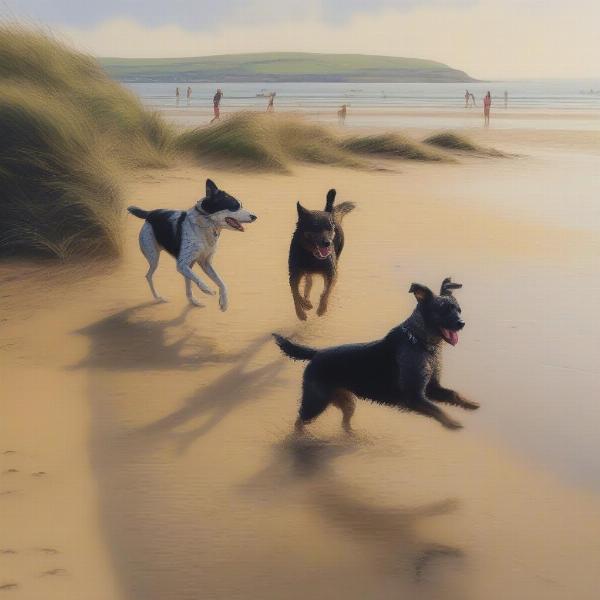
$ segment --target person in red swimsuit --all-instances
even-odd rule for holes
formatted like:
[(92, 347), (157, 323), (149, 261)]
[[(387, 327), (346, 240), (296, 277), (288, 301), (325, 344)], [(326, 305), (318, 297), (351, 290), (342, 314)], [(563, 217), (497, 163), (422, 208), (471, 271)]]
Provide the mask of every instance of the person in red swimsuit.
[(214, 114), (213, 119), (209, 122), (212, 123), (216, 120), (220, 120), (220, 102), (223, 95), (221, 88), (218, 88), (213, 98), (213, 110)]
[(490, 118), (491, 99), (491, 95), (490, 91), (488, 91), (484, 98), (483, 104), (484, 106), (484, 126), (487, 127), (489, 126)]

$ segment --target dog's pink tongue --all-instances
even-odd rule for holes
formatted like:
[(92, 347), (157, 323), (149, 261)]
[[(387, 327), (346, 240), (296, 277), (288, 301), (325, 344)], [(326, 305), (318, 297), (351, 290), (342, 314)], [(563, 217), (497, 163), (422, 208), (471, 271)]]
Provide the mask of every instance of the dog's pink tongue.
[(459, 339), (458, 333), (457, 331), (453, 331), (446, 329), (442, 329), (443, 336), (445, 340), (445, 341), (454, 346), (458, 343)]
[(323, 247), (319, 246), (318, 249), (318, 251), (321, 257), (326, 257), (328, 256), (330, 252), (330, 248), (328, 247)]

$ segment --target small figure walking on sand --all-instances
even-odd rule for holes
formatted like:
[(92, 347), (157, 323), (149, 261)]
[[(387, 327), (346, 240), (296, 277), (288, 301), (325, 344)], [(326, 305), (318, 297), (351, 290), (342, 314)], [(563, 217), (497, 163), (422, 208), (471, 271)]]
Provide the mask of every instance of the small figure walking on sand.
[(274, 112), (274, 100), (276, 93), (277, 92), (272, 92), (269, 97), (269, 101), (267, 107), (266, 112)]
[(508, 107), (508, 92), (506, 89), (504, 92), (504, 108), (507, 109)]
[(476, 102), (475, 97), (473, 93), (470, 93), (470, 95), (473, 107), (476, 107)]
[(465, 93), (465, 108), (467, 108), (469, 107), (469, 103), (470, 97), (471, 96), (468, 90), (466, 90)]
[(337, 113), (338, 117), (338, 122), (340, 125), (344, 125), (347, 113), (347, 105), (343, 104)]
[(180, 97), (180, 91), (179, 87), (176, 87), (175, 95), (176, 99), (176, 104), (179, 105)]
[(221, 88), (218, 88), (213, 98), (213, 112), (214, 114), (213, 119), (209, 122), (212, 124), (216, 120), (220, 120), (220, 102), (223, 96), (223, 92), (222, 92)]
[(484, 98), (483, 104), (484, 108), (484, 126), (489, 128), (491, 101), (492, 103), (491, 95), (490, 91), (488, 91)]
[(192, 93), (192, 89), (189, 85), (186, 92), (187, 102), (188, 107), (191, 103)]

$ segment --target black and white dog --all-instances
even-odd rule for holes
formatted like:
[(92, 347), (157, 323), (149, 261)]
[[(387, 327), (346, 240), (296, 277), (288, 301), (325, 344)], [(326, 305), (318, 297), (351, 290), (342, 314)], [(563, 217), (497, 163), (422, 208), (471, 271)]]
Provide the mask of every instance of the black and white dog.
[(219, 189), (211, 179), (206, 180), (206, 197), (197, 202), (194, 207), (186, 211), (160, 209), (147, 211), (134, 206), (128, 207), (128, 211), (135, 216), (145, 220), (139, 235), (140, 248), (150, 265), (146, 277), (151, 291), (156, 301), (164, 301), (155, 290), (152, 277), (158, 265), (161, 250), (165, 250), (176, 259), (177, 269), (185, 279), (187, 297), (190, 303), (196, 306), (203, 306), (192, 294), (192, 282), (196, 284), (202, 292), (208, 295), (216, 294), (191, 270), (196, 261), (205, 273), (219, 288), (219, 304), (222, 311), (227, 310), (228, 302), (226, 286), (211, 264), (222, 228), (244, 232), (243, 223), (249, 223), (258, 219), (255, 215), (244, 209), (237, 199)]

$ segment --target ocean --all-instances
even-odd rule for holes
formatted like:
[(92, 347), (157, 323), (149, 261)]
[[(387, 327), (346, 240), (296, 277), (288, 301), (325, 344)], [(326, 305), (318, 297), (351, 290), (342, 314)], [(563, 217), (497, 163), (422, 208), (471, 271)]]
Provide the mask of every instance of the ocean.
[[(497, 117), (495, 124), (500, 128), (600, 130), (600, 78), (595, 80), (504, 81), (469, 83), (327, 83), (316, 82), (288, 83), (193, 83), (182, 81), (178, 85), (182, 97), (177, 103), (175, 96), (175, 83), (125, 83), (148, 107), (168, 112), (170, 119), (182, 125), (197, 125), (206, 119), (198, 120), (198, 110), (211, 111), (213, 94), (219, 86), (224, 92), (221, 108), (223, 114), (243, 110), (265, 110), (270, 92), (276, 92), (275, 107), (276, 111), (293, 111), (310, 113), (313, 118), (323, 121), (335, 121), (337, 110), (342, 104), (348, 105), (347, 125), (362, 127), (388, 127), (457, 128), (481, 127), (479, 116), (484, 94), (490, 89), (493, 99), (492, 109)], [(465, 89), (475, 96), (476, 106), (465, 109)], [(185, 96), (188, 84), (192, 89), (192, 97), (189, 104)], [(505, 90), (509, 98), (506, 107), (504, 100)]]

